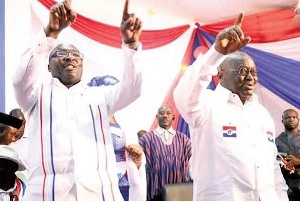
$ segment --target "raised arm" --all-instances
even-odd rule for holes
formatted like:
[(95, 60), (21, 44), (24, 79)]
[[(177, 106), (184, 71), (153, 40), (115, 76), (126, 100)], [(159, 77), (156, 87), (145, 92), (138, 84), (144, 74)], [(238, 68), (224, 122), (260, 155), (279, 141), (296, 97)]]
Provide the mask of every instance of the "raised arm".
[(128, 9), (129, 5), (129, 0), (126, 0), (125, 2), (122, 19), (121, 24), (121, 31), (122, 33), (123, 41), (129, 48), (137, 50), (139, 39), (142, 32), (142, 21), (138, 18), (136, 17), (134, 13), (129, 13)]
[(47, 71), (47, 66), (48, 56), (50, 52), (56, 43), (56, 39), (61, 31), (69, 26), (74, 22), (76, 18), (76, 14), (71, 8), (71, 0), (66, 0), (51, 7), (48, 25), (42, 30), (38, 33), (37, 40), (32, 47), (28, 49), (22, 56), (19, 65), (15, 74), (13, 78), (13, 85), (17, 102), (23, 111), (27, 111), (35, 104), (37, 96), (37, 88), (36, 84), (41, 80), (43, 80), (42, 76), (43, 77)]
[(77, 15), (71, 8), (71, 0), (66, 0), (55, 5), (50, 8), (49, 18), (49, 22), (45, 29), (44, 30), (47, 37), (51, 37), (55, 39), (57, 38), (60, 32), (64, 29), (68, 27), (73, 23), (75, 22)]
[(110, 94), (107, 98), (108, 110), (109, 114), (112, 114), (117, 111), (125, 107), (134, 101), (140, 96), (141, 92), (142, 81), (141, 62), (139, 62), (140, 58), (139, 58), (141, 47), (141, 43), (139, 42), (140, 36), (142, 32), (142, 21), (133, 14), (128, 12), (129, 4), (129, 0), (126, 0), (124, 6), (122, 19), (120, 27), (122, 35), (123, 41), (122, 46), (123, 52), (124, 66), (122, 78), (120, 78), (120, 82), (116, 85), (115, 91)]
[(205, 112), (207, 109), (205, 104), (210, 104), (209, 97), (210, 91), (206, 90), (208, 86), (211, 81), (213, 75), (217, 75), (217, 68), (223, 61), (227, 55), (245, 46), (251, 39), (250, 37), (245, 37), (241, 27), (243, 19), (243, 12), (238, 17), (234, 25), (222, 30), (217, 36), (214, 45), (210, 48), (206, 54), (200, 57), (194, 62), (192, 66), (188, 68), (184, 75), (182, 77), (174, 91), (173, 95), (176, 106), (180, 113), (188, 124), (193, 126), (200, 125), (205, 119), (205, 115), (208, 115)]

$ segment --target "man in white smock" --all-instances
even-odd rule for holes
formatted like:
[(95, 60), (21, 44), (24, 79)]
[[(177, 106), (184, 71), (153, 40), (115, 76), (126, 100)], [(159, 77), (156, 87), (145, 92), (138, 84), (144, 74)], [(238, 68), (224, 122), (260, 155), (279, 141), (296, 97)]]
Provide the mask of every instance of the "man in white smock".
[[(85, 201), (89, 200), (98, 201), (118, 201), (123, 200), (118, 187), (115, 157), (109, 129), (109, 116), (133, 102), (139, 97), (141, 90), (142, 77), (139, 67), (137, 67), (138, 53), (141, 48), (139, 40), (141, 32), (142, 22), (136, 17), (128, 12), (128, 0), (126, 0), (122, 18), (121, 29), (123, 40), (122, 49), (124, 57), (124, 65), (123, 76), (118, 84), (114, 86), (88, 87), (81, 79), (83, 68), (83, 54), (73, 45), (59, 42), (57, 38), (60, 32), (76, 21), (76, 14), (71, 7), (71, 1), (66, 0), (51, 7), (48, 25), (39, 33), (38, 40), (22, 57), (19, 67), (13, 81), (16, 98), (19, 105), (28, 118), (27, 128), (29, 135), (29, 154), (28, 165), (30, 172), (25, 200), (52, 201)], [(48, 69), (52, 76), (51, 81), (39, 80), (43, 71), (45, 60), (49, 62)]]
[[(238, 50), (242, 48), (250, 41), (250, 37), (245, 37), (241, 27), (244, 14), (240, 14), (234, 25), (221, 31), (217, 36), (215, 42), (206, 54), (198, 58), (191, 67), (189, 67), (174, 91), (174, 101), (180, 113), (190, 126), (193, 158), (192, 162), (193, 182), (193, 200), (200, 201), (208, 201), (212, 200), (221, 201), (262, 201), (281, 200), (288, 201), (287, 194), (287, 188), (276, 159), (277, 151), (275, 143), (275, 127), (273, 119), (265, 108), (258, 103), (258, 99), (254, 92), (258, 82), (257, 71), (253, 59), (247, 54)], [(213, 75), (218, 75), (219, 83), (214, 91), (207, 89)]]

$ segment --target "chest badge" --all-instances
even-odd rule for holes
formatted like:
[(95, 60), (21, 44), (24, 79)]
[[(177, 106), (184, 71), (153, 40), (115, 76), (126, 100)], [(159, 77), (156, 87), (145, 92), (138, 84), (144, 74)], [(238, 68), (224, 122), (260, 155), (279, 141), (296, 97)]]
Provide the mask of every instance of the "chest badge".
[(236, 126), (223, 126), (223, 130), (222, 128), (223, 133), (223, 137), (237, 137)]

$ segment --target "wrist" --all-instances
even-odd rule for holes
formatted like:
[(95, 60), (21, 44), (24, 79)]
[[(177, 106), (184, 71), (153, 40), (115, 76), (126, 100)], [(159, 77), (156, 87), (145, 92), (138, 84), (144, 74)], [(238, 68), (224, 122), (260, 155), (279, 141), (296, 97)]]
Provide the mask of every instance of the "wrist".
[(141, 160), (138, 160), (134, 161), (134, 162), (139, 170), (140, 167), (141, 165)]
[(59, 35), (60, 31), (54, 29), (48, 26), (45, 28), (44, 29), (44, 30), (46, 37), (51, 37), (55, 39), (57, 39), (58, 35)]
[(127, 42), (123, 41), (123, 45), (128, 48), (131, 49), (137, 50), (139, 44), (140, 43), (136, 41), (130, 42), (132, 41)]

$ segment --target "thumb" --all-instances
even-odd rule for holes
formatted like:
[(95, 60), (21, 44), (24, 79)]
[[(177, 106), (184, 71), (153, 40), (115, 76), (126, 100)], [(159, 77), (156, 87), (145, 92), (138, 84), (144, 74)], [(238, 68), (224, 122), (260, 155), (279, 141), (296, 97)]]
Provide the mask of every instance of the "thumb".
[(251, 37), (247, 37), (245, 38), (240, 42), (239, 49), (243, 48), (245, 46), (251, 41)]

